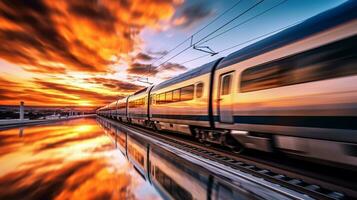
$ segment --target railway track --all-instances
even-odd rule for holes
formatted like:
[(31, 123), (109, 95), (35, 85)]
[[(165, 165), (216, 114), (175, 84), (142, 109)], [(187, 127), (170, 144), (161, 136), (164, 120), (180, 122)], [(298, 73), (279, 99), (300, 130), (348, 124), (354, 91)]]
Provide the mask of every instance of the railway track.
[(227, 150), (214, 146), (208, 146), (178, 134), (170, 133), (162, 134), (146, 128), (120, 122), (107, 118), (103, 118), (117, 125), (118, 129), (129, 130), (139, 132), (144, 135), (151, 137), (175, 147), (179, 148), (191, 153), (213, 161), (219, 162), (225, 165), (271, 182), (304, 194), (316, 199), (357, 199), (357, 184), (352, 175), (343, 171), (330, 173), (334, 175), (331, 176), (317, 171), (327, 171), (318, 168), (325, 167), (331, 169), (325, 166), (313, 164), (306, 165), (306, 163), (297, 160), (283, 159), (268, 154), (258, 155), (235, 154)]

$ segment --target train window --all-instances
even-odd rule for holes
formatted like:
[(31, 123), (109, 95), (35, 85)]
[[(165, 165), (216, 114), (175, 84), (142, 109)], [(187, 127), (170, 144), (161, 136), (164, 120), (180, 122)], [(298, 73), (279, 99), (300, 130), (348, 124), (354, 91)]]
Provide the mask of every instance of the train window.
[(165, 93), (161, 93), (159, 97), (160, 99), (160, 104), (164, 104), (165, 102)]
[(118, 109), (122, 109), (126, 107), (125, 103), (119, 103), (118, 105)]
[(161, 104), (160, 98), (160, 94), (157, 94), (156, 97), (156, 102), (157, 104)]
[(144, 167), (144, 156), (136, 149), (135, 148), (133, 145), (128, 144), (128, 151), (129, 153), (134, 159), (135, 160), (143, 167)]
[(173, 101), (180, 101), (180, 89), (176, 89), (178, 90), (174, 90), (173, 93)]
[(182, 101), (191, 100), (193, 99), (194, 87), (195, 86), (192, 85), (188, 86), (181, 88), (181, 92), (180, 99)]
[(222, 78), (221, 92), (221, 95), (226, 95), (230, 94), (231, 86), (231, 79), (232, 75), (230, 74), (226, 75)]
[(150, 105), (154, 104), (155, 96), (156, 95), (152, 95), (151, 94), (150, 99), (149, 103), (150, 101)]
[(309, 82), (354, 75), (357, 75), (357, 69), (356, 65), (357, 59), (355, 52), (357, 52), (357, 36), (352, 37), (323, 46), (279, 60), (249, 68), (243, 71), (241, 75), (241, 79), (240, 92), (248, 92), (279, 87)]
[(171, 195), (173, 199), (178, 200), (189, 200), (193, 199), (192, 194), (190, 193), (184, 188), (177, 183), (170, 177), (162, 171), (157, 167), (155, 167), (155, 175), (156, 179), (165, 190)]
[(198, 83), (196, 86), (196, 98), (198, 98), (202, 97), (203, 93), (203, 83)]
[(168, 103), (172, 102), (172, 100), (173, 94), (172, 96), (173, 92), (171, 91), (169, 92), (164, 93), (166, 94), (165, 97), (166, 95), (165, 99), (166, 103)]

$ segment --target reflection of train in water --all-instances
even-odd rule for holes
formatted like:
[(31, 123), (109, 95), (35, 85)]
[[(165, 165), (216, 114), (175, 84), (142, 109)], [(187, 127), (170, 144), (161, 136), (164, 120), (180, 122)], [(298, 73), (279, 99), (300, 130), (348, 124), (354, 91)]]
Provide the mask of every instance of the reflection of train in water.
[[(250, 183), (246, 180), (241, 182), (238, 181), (242, 179), (226, 179), (223, 175), (213, 173), (207, 169), (179, 156), (160, 146), (152, 143), (139, 135), (131, 133), (122, 132), (110, 122), (106, 120), (99, 119), (100, 124), (109, 131), (107, 132), (118, 146), (120, 150), (127, 158), (139, 174), (146, 180), (152, 184), (164, 199), (188, 200), (199, 199), (210, 199), (214, 200), (223, 199), (284, 199), (288, 198), (282, 194), (269, 190), (262, 186)], [(120, 135), (128, 139), (120, 141)]]
[(130, 123), (143, 125), (154, 129), (174, 131), (194, 136), (202, 141), (211, 142), (233, 147), (241, 146), (268, 152), (279, 151), (314, 159), (351, 165), (356, 165), (357, 161), (357, 53), (357, 11), (356, 1), (348, 1), (342, 5), (311, 18), (297, 25), (242, 49), (226, 57), (209, 63), (154, 86), (146, 88), (97, 110), (97, 114)]

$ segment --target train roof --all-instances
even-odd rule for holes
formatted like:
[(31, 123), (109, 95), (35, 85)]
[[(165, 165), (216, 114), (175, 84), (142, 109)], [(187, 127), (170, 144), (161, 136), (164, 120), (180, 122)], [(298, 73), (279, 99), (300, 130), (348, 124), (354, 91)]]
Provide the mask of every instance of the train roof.
[(283, 46), (290, 43), (297, 41), (314, 34), (351, 20), (356, 19), (357, 15), (357, 1), (350, 0), (334, 8), (328, 10), (312, 17), (299, 24), (287, 29), (280, 32), (260, 41), (248, 46), (241, 49), (229, 55), (222, 60), (217, 67), (217, 69), (223, 68), (228, 66), (242, 61), (264, 53)]
[(137, 91), (133, 94), (128, 96), (127, 98), (129, 98), (131, 100), (136, 97), (143, 94), (147, 94), (151, 89), (153, 86), (148, 86), (150, 87), (146, 87), (138, 91)]
[(162, 88), (178, 83), (195, 77), (208, 73), (210, 73), (216, 64), (218, 62), (222, 59), (221, 58), (205, 64), (199, 67), (195, 68), (191, 70), (181, 74), (171, 79), (165, 81), (153, 87), (152, 91), (153, 92)]
[(117, 103), (117, 99), (116, 101), (112, 102), (108, 105), (108, 108), (115, 108)]

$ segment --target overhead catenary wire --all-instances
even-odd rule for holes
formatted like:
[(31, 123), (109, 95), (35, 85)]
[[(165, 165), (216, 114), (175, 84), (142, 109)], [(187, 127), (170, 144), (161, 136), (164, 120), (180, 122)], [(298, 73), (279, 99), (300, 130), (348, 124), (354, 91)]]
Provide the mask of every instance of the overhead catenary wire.
[[(292, 24), (285, 26), (270, 32), (264, 34), (259, 36), (245, 41), (229, 47), (221, 50), (217, 51), (217, 53), (221, 53), (243, 45), (266, 37), (274, 34), (291, 27), (303, 22), (305, 20), (301, 20), (301, 21), (296, 22)], [(204, 55), (185, 61), (181, 63), (178, 64), (182, 65), (191, 62), (192, 62), (199, 59), (210, 56), (211, 55)]]
[[(197, 45), (199, 45), (203, 44), (220, 36), (242, 25), (262, 15), (279, 6), (283, 4), (289, 0), (283, 0), (277, 4), (261, 12), (234, 26), (229, 29), (204, 41), (203, 41)], [(239, 44), (238, 46), (248, 43), (248, 42), (256, 40), (266, 36), (277, 32), (283, 29), (290, 27), (292, 25), (288, 25), (290, 26), (283, 27), (279, 29), (260, 36), (244, 42)], [(206, 57), (210, 56), (212, 55), (204, 55), (197, 57), (183, 62), (179, 64), (181, 65)], [(217, 54), (223, 52), (221, 49), (220, 51), (216, 52)], [(295, 24), (296, 23), (292, 24), (295, 25)], [(230, 49), (229, 47), (228, 51)], [(299, 21), (298, 23), (300, 23)]]
[(229, 12), (241, 3), (242, 0), (239, 0), (229, 8), (223, 12), (222, 13), (207, 24), (191, 35), (183, 41), (165, 53), (160, 57), (154, 60), (151, 64), (152, 65), (157, 62), (157, 61), (162, 59), (164, 57), (170, 53), (175, 50), (186, 42), (190, 40), (196, 35), (200, 32), (202, 31), (215, 22), (220, 18)]
[(238, 27), (245, 24), (246, 23), (264, 14), (281, 5), (288, 1), (289, 0), (283, 0), (277, 4), (251, 17), (236, 25), (218, 34), (199, 43), (198, 45), (201, 45), (218, 37)]
[(256, 7), (264, 1), (265, 0), (260, 0), (252, 6), (247, 9), (243, 12), (239, 14), (227, 22), (211, 32), (196, 42), (192, 44), (188, 47), (187, 47), (176, 54), (172, 56), (159, 65), (158, 65), (156, 69), (157, 69), (164, 65), (174, 58), (191, 48), (192, 46), (196, 45), (205, 39), (223, 28), (229, 24), (236, 20), (243, 15)]

